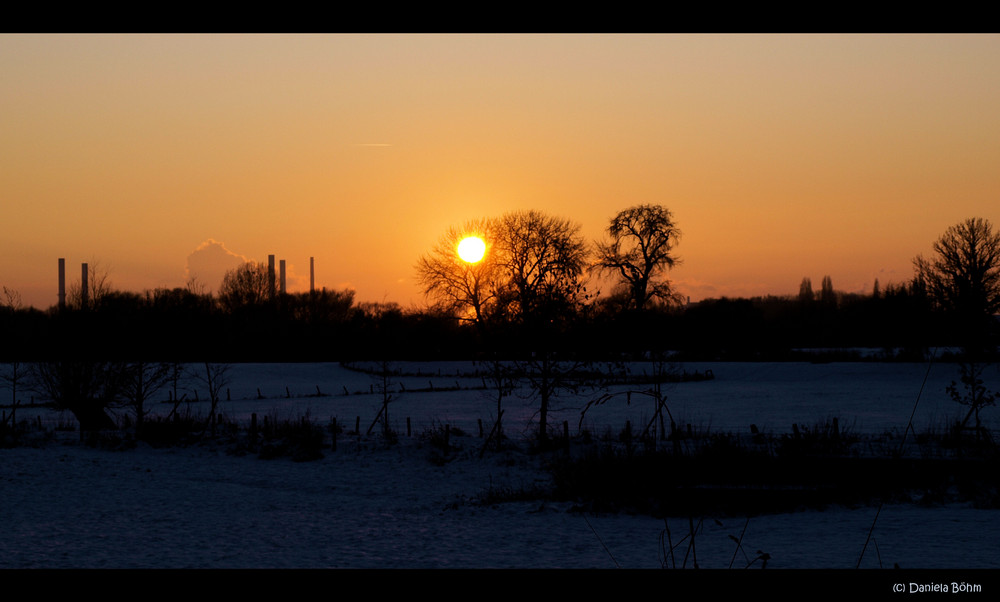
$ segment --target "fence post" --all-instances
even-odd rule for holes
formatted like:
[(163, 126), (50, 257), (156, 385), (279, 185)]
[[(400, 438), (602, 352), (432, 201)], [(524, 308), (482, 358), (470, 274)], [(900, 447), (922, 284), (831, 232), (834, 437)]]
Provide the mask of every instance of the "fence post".
[(411, 418), (407, 415), (406, 420), (407, 437), (411, 437)]

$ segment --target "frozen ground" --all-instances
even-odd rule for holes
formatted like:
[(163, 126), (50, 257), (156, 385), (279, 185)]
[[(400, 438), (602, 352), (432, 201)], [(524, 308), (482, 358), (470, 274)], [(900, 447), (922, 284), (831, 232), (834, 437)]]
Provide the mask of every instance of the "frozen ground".
[[(660, 540), (666, 525), (674, 542), (688, 533), (687, 516), (662, 520), (643, 516), (586, 514), (565, 503), (513, 502), (478, 504), (490, 489), (524, 489), (546, 482), (540, 456), (527, 454), (517, 432), (527, 432), (535, 404), (516, 396), (506, 402), (505, 420), (517, 447), (479, 460), (478, 418), (491, 425), (495, 408), (480, 390), (400, 393), (389, 414), (401, 432), (409, 415), (415, 435), (387, 448), (376, 438), (340, 438), (338, 450), (313, 463), (230, 455), (222, 448), (99, 450), (77, 445), (72, 434), (40, 448), (0, 449), (0, 568), (83, 568), (333, 568), (659, 568), (664, 558)], [(701, 427), (744, 432), (750, 423), (785, 432), (793, 421), (810, 425), (834, 416), (857, 431), (879, 432), (905, 426), (927, 368), (925, 364), (711, 364), (682, 366), (688, 371), (712, 369), (715, 380), (671, 385), (669, 398), (675, 417)], [(698, 565), (704, 568), (744, 567), (759, 549), (770, 556), (768, 568), (855, 568), (877, 508), (864, 506), (739, 519), (706, 516), (696, 535)], [(950, 569), (1000, 569), (1000, 512), (963, 506), (884, 506), (861, 566)], [(368, 392), (372, 377), (330, 364), (234, 365), (226, 413), (241, 419), (253, 412), (283, 418), (308, 414), (323, 423), (335, 415), (342, 425), (360, 415), (363, 431), (377, 412), (379, 396)], [(942, 424), (962, 411), (944, 395), (943, 387), (954, 378), (954, 365), (934, 365), (917, 411), (916, 428)], [(423, 375), (400, 379), (408, 389), (476, 385), (480, 380), (454, 376), (469, 365), (448, 364), (398, 366)], [(584, 424), (594, 432), (621, 428), (625, 419), (647, 419), (652, 405), (619, 401), (589, 412)], [(444, 422), (464, 429), (449, 462), (432, 462), (433, 449), (417, 434)], [(560, 399), (556, 421), (568, 420), (574, 433), (585, 397)], [(47, 410), (22, 410), (54, 423), (64, 419)], [(729, 537), (742, 535), (746, 558)], [(317, 385), (326, 396), (312, 398)], [(684, 563), (681, 545), (675, 564)]]

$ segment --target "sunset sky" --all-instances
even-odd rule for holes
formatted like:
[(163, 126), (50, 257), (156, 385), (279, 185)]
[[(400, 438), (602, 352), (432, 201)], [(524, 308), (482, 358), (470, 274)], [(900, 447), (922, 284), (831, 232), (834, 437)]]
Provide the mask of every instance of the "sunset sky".
[(613, 214), (634, 204), (659, 203), (671, 209), (684, 236), (676, 250), (684, 263), (670, 272), (679, 292), (692, 298), (795, 294), (803, 277), (831, 276), (835, 289), (870, 293), (875, 277), (883, 285), (911, 278), (913, 256), (931, 253), (931, 244), (948, 226), (976, 215), (1000, 225), (1000, 35), (0, 35), (0, 285), (19, 291), (25, 303), (44, 309), (57, 303), (57, 258), (66, 258), (69, 281), (79, 280), (79, 263), (99, 263), (117, 288), (135, 291), (184, 285), (192, 274), (210, 290), (217, 288), (223, 271), (243, 258), (265, 261), (269, 253), (288, 262), (290, 292), (309, 290), (309, 257), (315, 257), (317, 287), (354, 288), (359, 301), (395, 301), (408, 308), (424, 304), (413, 266), (450, 226), (519, 209), (537, 209), (578, 222), (587, 240), (598, 239)]

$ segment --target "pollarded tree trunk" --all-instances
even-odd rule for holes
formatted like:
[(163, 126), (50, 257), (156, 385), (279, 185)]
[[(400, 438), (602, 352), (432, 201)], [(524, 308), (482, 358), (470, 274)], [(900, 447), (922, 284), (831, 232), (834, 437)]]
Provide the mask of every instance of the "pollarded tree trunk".
[(32, 378), (38, 391), (52, 400), (57, 408), (71, 411), (79, 422), (81, 431), (90, 431), (116, 428), (115, 423), (105, 410), (115, 397), (120, 376), (120, 366), (106, 362), (83, 360), (64, 360), (55, 362), (40, 362), (32, 366)]

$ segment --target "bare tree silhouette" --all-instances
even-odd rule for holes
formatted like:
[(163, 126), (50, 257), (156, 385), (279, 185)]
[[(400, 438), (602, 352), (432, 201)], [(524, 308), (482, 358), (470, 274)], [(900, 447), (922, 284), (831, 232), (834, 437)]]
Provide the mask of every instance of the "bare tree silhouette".
[(219, 413), (218, 408), (221, 401), (221, 392), (228, 387), (230, 380), (230, 365), (226, 363), (221, 363), (203, 362), (204, 370), (196, 369), (192, 369), (196, 379), (205, 385), (209, 395), (210, 407), (210, 411), (206, 421), (211, 427), (214, 436), (216, 419)]
[(961, 385), (953, 380), (946, 390), (952, 400), (959, 404), (969, 406), (969, 411), (958, 425), (959, 430), (967, 428), (970, 419), (975, 417), (975, 424), (973, 428), (978, 438), (986, 433), (980, 418), (980, 413), (985, 407), (994, 405), (1000, 394), (992, 391), (987, 388), (982, 377), (986, 364), (975, 362), (962, 362), (959, 369)]
[(504, 271), (503, 287), (498, 293), (502, 315), (513, 321), (523, 323), (534, 321), (546, 323), (573, 310), (583, 285), (580, 280), (586, 262), (587, 246), (579, 234), (580, 226), (565, 219), (547, 215), (538, 211), (532, 210), (507, 213), (500, 218), (495, 246), (499, 249), (499, 261)]
[(220, 302), (224, 309), (231, 311), (239, 307), (263, 304), (271, 299), (271, 286), (267, 264), (250, 261), (229, 271), (224, 276), (219, 293)]
[(128, 363), (124, 366), (121, 381), (121, 397), (126, 406), (130, 407), (135, 414), (136, 420), (136, 437), (141, 439), (145, 418), (149, 412), (147, 405), (151, 400), (152, 396), (172, 382), (175, 374), (179, 369), (179, 363), (134, 361)]
[[(493, 319), (521, 322), (543, 315), (550, 316), (569, 307), (582, 287), (580, 280), (586, 260), (586, 245), (579, 235), (580, 225), (533, 210), (506, 213), (501, 218), (473, 221), (460, 228), (451, 228), (431, 251), (417, 262), (417, 274), (426, 294), (433, 296), (448, 310), (474, 322), (481, 322)], [(474, 263), (465, 262), (457, 254), (457, 243), (470, 234), (480, 236), (486, 244), (486, 253), (481, 261)]]
[[(516, 383), (513, 366), (501, 360), (495, 355), (481, 364), (485, 369), (483, 380), (484, 387), (489, 391), (485, 395), (496, 403), (496, 416), (493, 428), (487, 441), (486, 446), (492, 441), (496, 449), (502, 448), (504, 438), (502, 422), (503, 412), (503, 400), (511, 395), (514, 391)], [(484, 444), (483, 451), (487, 448)]]
[(107, 412), (107, 408), (118, 399), (121, 373), (119, 364), (113, 362), (77, 359), (33, 363), (31, 369), (31, 380), (36, 391), (51, 401), (57, 409), (70, 410), (78, 420), (81, 431), (89, 431), (115, 428), (115, 424)]
[(67, 301), (70, 307), (85, 309), (97, 307), (101, 301), (113, 292), (113, 286), (110, 278), (111, 268), (99, 260), (95, 259), (87, 262), (87, 284), (85, 292), (82, 281), (71, 284), (67, 294)]
[[(16, 411), (19, 404), (18, 393), (18, 386), (24, 382), (28, 375), (28, 370), (26, 365), (15, 358), (14, 360), (5, 364), (5, 368), (0, 373), (0, 382), (5, 383), (11, 392), (11, 412), (8, 418), (12, 426), (16, 426)], [(5, 310), (11, 312), (16, 312), (24, 308), (20, 295), (16, 290), (3, 286), (0, 301), (0, 310)]]
[(965, 428), (971, 417), (975, 416), (977, 437), (981, 434), (980, 410), (994, 404), (998, 395), (986, 389), (981, 376), (986, 357), (995, 351), (994, 333), (996, 326), (993, 316), (1000, 310), (1000, 233), (994, 232), (989, 221), (981, 218), (970, 218), (949, 228), (933, 245), (936, 256), (931, 260), (918, 255), (914, 260), (916, 275), (914, 280), (925, 288), (927, 294), (936, 305), (952, 314), (957, 320), (958, 331), (965, 347), (965, 360), (960, 365), (961, 385), (953, 381), (947, 389), (953, 400), (971, 408), (958, 428)]
[(20, 403), (18, 396), (19, 385), (22, 385), (28, 377), (29, 373), (28, 366), (22, 362), (15, 360), (5, 364), (2, 372), (0, 372), (0, 382), (5, 383), (11, 392), (11, 412), (8, 418), (12, 426), (16, 425), (16, 411)]
[(537, 437), (540, 445), (545, 446), (549, 444), (549, 413), (556, 398), (564, 394), (574, 394), (595, 385), (589, 379), (580, 375), (589, 370), (589, 362), (581, 361), (560, 361), (556, 354), (548, 350), (544, 349), (514, 363), (516, 373), (528, 383), (539, 404)]
[(9, 288), (6, 286), (2, 286), (2, 298), (0, 298), (0, 307), (3, 307), (13, 311), (16, 311), (23, 308), (22, 298), (20, 294), (17, 290)]
[(611, 220), (607, 230), (611, 240), (597, 244), (597, 257), (595, 267), (602, 272), (615, 274), (630, 293), (630, 307), (642, 311), (650, 300), (657, 298), (670, 302), (677, 299), (668, 281), (661, 278), (663, 273), (673, 267), (679, 260), (672, 254), (680, 233), (669, 210), (659, 205), (639, 205), (622, 210)]
[(971, 218), (949, 228), (933, 245), (936, 256), (930, 260), (918, 255), (914, 260), (917, 279), (922, 281), (930, 297), (939, 307), (952, 312), (962, 320), (964, 327), (973, 330), (982, 328), (988, 318), (1000, 310), (1000, 233), (994, 232), (990, 222), (982, 218)]
[[(473, 322), (480, 323), (486, 318), (496, 299), (498, 270), (497, 255), (494, 247), (496, 224), (495, 220), (481, 219), (467, 222), (462, 228), (451, 227), (429, 253), (421, 257), (417, 264), (418, 279), (426, 294), (436, 299), (441, 308)], [(469, 236), (477, 236), (487, 243), (486, 252), (480, 261), (473, 263), (468, 262), (459, 257), (457, 250), (460, 242)]]

